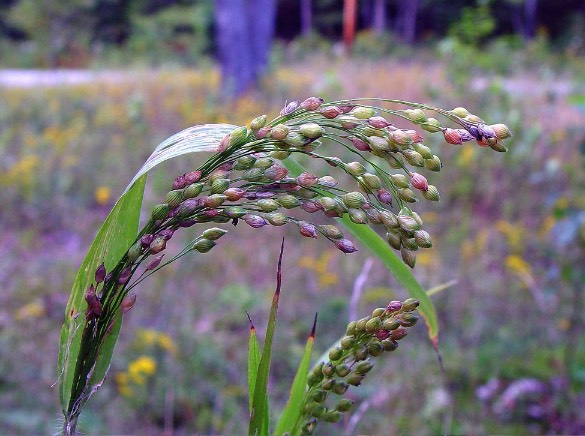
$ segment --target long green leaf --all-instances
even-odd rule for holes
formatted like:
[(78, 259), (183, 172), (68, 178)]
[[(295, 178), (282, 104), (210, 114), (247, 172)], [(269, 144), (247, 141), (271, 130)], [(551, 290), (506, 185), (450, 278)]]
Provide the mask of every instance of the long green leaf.
[[(103, 260), (108, 270), (113, 267), (127, 250), (136, 237), (138, 230), (138, 224), (147, 172), (166, 160), (189, 153), (215, 150), (222, 138), (237, 126), (227, 124), (209, 124), (189, 128), (174, 135), (159, 145), (134, 177), (104, 222), (92, 244), (77, 274), (66, 309), (64, 324), (61, 333), (58, 362), (59, 374), (59, 396), (61, 405), (66, 415), (72, 404), (81, 402), (79, 398), (72, 398), (72, 388), (76, 376), (75, 372), (80, 356), (80, 348), (83, 330), (85, 307), (84, 294), (94, 278), (94, 272)], [(121, 324), (121, 317), (117, 316), (112, 330), (101, 347), (94, 371), (88, 383), (86, 392), (91, 393), (100, 385), (108, 369)]]
[[(431, 300), (410, 270), (379, 235), (368, 226), (355, 224), (348, 217), (344, 217), (337, 220), (357, 239), (375, 255), (379, 258), (405, 289), (411, 297), (416, 298), (420, 301), (419, 311), (424, 318), (426, 322), (429, 337), (434, 347), (438, 347), (438, 337), (439, 331), (438, 320), (435, 308)], [(306, 170), (296, 161), (289, 157), (283, 163), (290, 172), (292, 176), (297, 176)]]
[(307, 387), (307, 380), (310, 367), (312, 349), (314, 341), (317, 317), (316, 315), (313, 327), (306, 344), (304, 353), (300, 363), (291, 388), (289, 398), (278, 423), (275, 432), (276, 435), (282, 435), (286, 433), (292, 434), (296, 424), (302, 415), (305, 395)]
[(249, 318), (251, 327), (250, 328), (248, 352), (248, 379), (249, 401), (249, 412), (252, 413), (253, 403), (253, 399), (255, 387), (261, 355), (257, 336), (255, 328), (250, 318)]
[[(118, 200), (99, 231), (86, 256), (77, 274), (66, 310), (65, 322), (62, 328), (58, 362), (60, 370), (60, 400), (64, 411), (69, 410), (70, 402), (79, 399), (71, 398), (73, 381), (75, 377), (74, 373), (79, 356), (86, 304), (84, 300), (84, 294), (94, 279), (95, 270), (104, 261), (107, 270), (113, 268), (119, 259), (125, 252), (136, 237), (144, 187), (146, 180), (146, 176), (142, 176), (129, 191)], [(94, 372), (90, 382), (101, 382), (107, 370), (120, 325), (119, 319), (114, 329), (104, 344)]]
[(272, 302), (265, 340), (262, 349), (262, 353), (257, 376), (254, 388), (253, 403), (248, 433), (250, 435), (267, 435), (269, 430), (268, 426), (269, 416), (269, 412), (267, 398), (267, 387), (271, 361), (272, 346), (275, 328), (281, 289), (281, 271), (284, 246), (284, 239), (283, 239), (278, 263), (277, 274), (277, 285)]

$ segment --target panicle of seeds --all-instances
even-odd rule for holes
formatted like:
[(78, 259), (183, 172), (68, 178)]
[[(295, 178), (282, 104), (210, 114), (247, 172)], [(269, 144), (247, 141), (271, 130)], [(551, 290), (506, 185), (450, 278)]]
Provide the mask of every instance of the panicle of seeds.
[(353, 407), (353, 401), (344, 397), (349, 388), (359, 386), (374, 366), (374, 359), (386, 353), (396, 350), (400, 340), (406, 336), (408, 329), (416, 324), (418, 317), (414, 312), (419, 304), (418, 300), (410, 298), (404, 301), (392, 301), (385, 307), (376, 308), (370, 315), (361, 319), (352, 321), (347, 325), (346, 334), (341, 340), (339, 345), (329, 350), (327, 360), (316, 365), (309, 373), (307, 381), (308, 389), (305, 396), (303, 414), (297, 425), (297, 432), (312, 435), (319, 421), (336, 422)]
[[(295, 224), (302, 236), (312, 238), (323, 236), (345, 254), (358, 250), (334, 224), (319, 225), (297, 213), (322, 214), (328, 218), (347, 216), (355, 223), (381, 227), (385, 231), (388, 244), (398, 251), (406, 264), (414, 268), (417, 250), (432, 247), (430, 236), (422, 227), (423, 222), (410, 206), (421, 198), (437, 202), (440, 197), (438, 189), (421, 173), (422, 169), (437, 172), (443, 168), (439, 157), (423, 143), (424, 137), (417, 130), (398, 128), (386, 119), (387, 115), (405, 119), (429, 133), (441, 132), (448, 143), (459, 144), (474, 140), (481, 146), (488, 146), (497, 151), (506, 151), (502, 141), (511, 135), (509, 129), (502, 123), (489, 125), (462, 107), (447, 111), (423, 105), (388, 100), (411, 107), (404, 110), (383, 109), (361, 104), (356, 100), (345, 100), (325, 104), (319, 97), (310, 97), (301, 102), (294, 101), (287, 104), (276, 118), (269, 122), (265, 114), (254, 118), (249, 125), (236, 128), (220, 142), (217, 153), (199, 168), (176, 177), (162, 203), (153, 208), (150, 220), (137, 239), (117, 265), (108, 272), (103, 264), (96, 270), (95, 281), (86, 293), (86, 319), (92, 324), (97, 338), (105, 332), (97, 324), (100, 319), (108, 326), (131, 288), (144, 277), (163, 267), (162, 255), (176, 230), (202, 223), (231, 223), (236, 225), (241, 221), (254, 228)], [(354, 181), (354, 186), (340, 187), (337, 178), (329, 174), (303, 173), (293, 177), (280, 161), (296, 153), (325, 161), (329, 168), (344, 173)], [(226, 230), (202, 234), (185, 251), (209, 252)], [(354, 161), (346, 162), (336, 156), (327, 156), (319, 152), (323, 140), (329, 145), (351, 153)], [(444, 126), (436, 119), (426, 115), (431, 110), (459, 126), (453, 128)], [(138, 279), (131, 281), (141, 264), (149, 260)]]
[[(510, 136), (509, 128), (502, 124), (487, 125), (480, 119), (462, 107), (449, 111), (403, 102), (414, 107), (406, 110), (379, 109), (349, 100), (325, 104), (319, 97), (310, 97), (301, 102), (294, 101), (287, 104), (276, 119), (269, 122), (264, 114), (251, 120), (249, 127), (239, 127), (221, 141), (219, 158), (213, 158), (197, 170), (177, 177), (163, 204), (156, 206), (152, 215), (158, 224), (172, 228), (187, 227), (203, 222), (221, 223), (231, 221), (236, 224), (240, 218), (253, 228), (296, 223), (302, 236), (313, 238), (320, 234), (331, 240), (339, 250), (347, 254), (357, 250), (344, 236), (331, 238), (312, 222), (293, 215), (294, 209), (309, 213), (322, 213), (327, 217), (340, 217), (347, 215), (354, 223), (385, 227), (388, 244), (398, 251), (406, 264), (414, 268), (417, 249), (431, 247), (430, 235), (422, 229), (422, 221), (410, 206), (421, 198), (437, 202), (440, 198), (438, 189), (419, 170), (441, 171), (441, 160), (423, 142), (424, 138), (417, 130), (397, 128), (382, 115), (387, 114), (406, 119), (430, 133), (441, 132), (448, 143), (459, 144), (475, 139), (479, 144), (502, 150), (501, 141)], [(356, 185), (347, 189), (338, 186), (337, 179), (328, 174), (322, 176), (306, 172), (292, 178), (280, 160), (296, 153), (321, 159), (354, 179)], [(323, 139), (353, 152), (359, 160), (344, 162), (337, 157), (317, 153)], [(437, 112), (457, 124), (458, 128), (444, 127), (437, 119), (428, 117), (424, 110)], [(150, 254), (156, 254), (166, 248), (166, 239), (155, 238), (150, 244)], [(416, 228), (407, 223), (415, 218), (418, 224)]]

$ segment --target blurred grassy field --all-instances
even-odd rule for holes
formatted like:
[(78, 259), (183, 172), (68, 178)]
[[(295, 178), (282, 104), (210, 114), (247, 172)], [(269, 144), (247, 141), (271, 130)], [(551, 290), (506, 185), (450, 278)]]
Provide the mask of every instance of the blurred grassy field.
[[(376, 95), (425, 102), (448, 109), (463, 105), (490, 123), (506, 122), (514, 132), (506, 155), (472, 146), (449, 146), (430, 136), (425, 143), (441, 156), (445, 168), (431, 179), (441, 192), (441, 203), (417, 205), (433, 237), (434, 249), (419, 255), (415, 275), (426, 288), (456, 279), (457, 284), (434, 297), (441, 321), (441, 348), (447, 373), (443, 377), (422, 323), (393, 356), (383, 359), (354, 397), (364, 405), (353, 420), (319, 431), (397, 434), (574, 433), (585, 432), (585, 419), (579, 412), (585, 404), (585, 354), (583, 340), (584, 178), (585, 120), (580, 59), (561, 71), (555, 63), (534, 68), (524, 64), (505, 75), (465, 69), (448, 57), (438, 60), (425, 55), (393, 60), (347, 59), (316, 55), (274, 67), (259, 92), (226, 105), (217, 99), (218, 75), (216, 70), (126, 71), (83, 85), (0, 89), (0, 428), (9, 433), (48, 433), (58, 428), (56, 355), (63, 311), (77, 267), (109, 209), (156, 144), (177, 131), (194, 124), (221, 122), (243, 124), (264, 112), (274, 116), (286, 101), (318, 95), (327, 99)], [(143, 284), (134, 310), (127, 316), (108, 380), (82, 414), (81, 429), (85, 434), (238, 433), (247, 417), (245, 378), (247, 323), (244, 310), (249, 311), (261, 333), (266, 322), (276, 269), (275, 260), (281, 237), (286, 236), (283, 291), (276, 358), (272, 374), (273, 405), (283, 404), (315, 312), (319, 312), (316, 352), (324, 351), (345, 329), (353, 284), (368, 256), (365, 250), (345, 257), (322, 241), (299, 240), (294, 229), (278, 228), (255, 230), (238, 226), (210, 254), (184, 258)], [(406, 294), (380, 265), (373, 266), (356, 309), (360, 315)], [(200, 156), (168, 164), (151, 176), (146, 196), (147, 205), (155, 204), (177, 175), (193, 168)], [(191, 235), (187, 231), (171, 245), (178, 251)]]

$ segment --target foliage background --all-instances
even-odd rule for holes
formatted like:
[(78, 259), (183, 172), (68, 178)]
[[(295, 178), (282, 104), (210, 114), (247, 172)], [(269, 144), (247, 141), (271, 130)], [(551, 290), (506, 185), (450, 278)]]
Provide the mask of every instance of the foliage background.
[[(382, 35), (371, 30), (364, 10), (351, 54), (343, 55), (338, 48), (341, 28), (341, 1), (314, 0), (313, 33), (300, 37), (300, 20), (294, 18), (292, 1), (279, 2), (270, 69), (257, 90), (232, 101), (221, 100), (214, 50), (212, 2), (113, 2), (104, 10), (105, 1), (45, 2), (42, 9), (27, 0), (3, 0), (0, 15), (0, 63), (4, 68), (79, 67), (90, 68), (61, 76), (54, 70), (33, 74), (33, 80), (15, 85), (14, 72), (0, 72), (0, 427), (12, 433), (48, 433), (59, 428), (55, 362), (63, 311), (76, 269), (101, 222), (134, 173), (158, 142), (189, 125), (217, 122), (244, 124), (260, 113), (276, 114), (285, 101), (315, 95), (327, 98), (383, 96), (428, 102), (449, 109), (460, 104), (490, 122), (505, 121), (515, 133), (505, 156), (476, 148), (443, 145), (429, 137), (428, 145), (438, 148), (446, 168), (432, 179), (443, 195), (439, 205), (421, 204), (434, 239), (434, 249), (419, 256), (415, 274), (426, 288), (456, 279), (457, 284), (434, 297), (441, 320), (441, 345), (446, 371), (443, 377), (422, 325), (384, 365), (378, 365), (368, 383), (355, 394), (361, 405), (355, 416), (330, 431), (370, 433), (559, 434), (584, 433), (585, 353), (583, 349), (583, 261), (584, 253), (583, 154), (585, 150), (585, 25), (579, 2), (561, 1), (555, 15), (540, 1), (537, 31), (533, 39), (514, 32), (505, 12), (512, 2), (420, 2), (415, 46), (403, 42), (396, 26), (400, 14), (394, 2), (387, 2), (387, 29)], [(86, 433), (237, 433), (247, 416), (245, 381), (247, 321), (243, 310), (251, 312), (260, 333), (267, 320), (280, 238), (297, 239), (294, 228), (254, 230), (238, 226), (209, 255), (184, 258), (144, 283), (135, 308), (127, 317), (107, 383), (89, 403), (80, 428)], [(325, 242), (303, 240), (287, 246), (275, 365), (270, 382), (276, 405), (283, 404), (315, 310), (319, 312), (316, 355), (343, 332), (349, 311), (365, 312), (406, 294), (380, 265), (373, 264), (357, 304), (350, 299), (355, 281), (368, 257), (365, 250), (344, 257)], [(196, 165), (189, 159), (169, 163), (151, 176), (145, 199), (153, 206), (169, 187), (173, 177)], [(172, 241), (177, 252), (182, 246), (179, 237)]]

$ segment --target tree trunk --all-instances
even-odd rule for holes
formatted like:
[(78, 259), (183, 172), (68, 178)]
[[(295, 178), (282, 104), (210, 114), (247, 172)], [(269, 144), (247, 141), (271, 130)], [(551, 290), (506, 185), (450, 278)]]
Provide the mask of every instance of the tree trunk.
[(399, 1), (399, 8), (396, 25), (396, 33), (398, 37), (408, 44), (414, 43), (416, 34), (416, 20), (420, 4), (420, 0), (410, 0), (406, 1)]
[(301, 32), (303, 36), (309, 36), (312, 32), (312, 0), (300, 0), (300, 14), (301, 28)]
[(355, 36), (357, 15), (357, 0), (344, 0), (343, 21), (343, 37), (345, 49), (348, 54), (351, 50)]
[(379, 36), (385, 32), (386, 28), (386, 21), (387, 9), (386, 0), (374, 0), (372, 28), (375, 34)]
[(525, 0), (524, 7), (524, 39), (529, 40), (533, 39), (536, 35), (536, 15), (538, 3), (538, 0)]
[(216, 36), (221, 74), (221, 95), (225, 98), (234, 98), (253, 88), (257, 87), (260, 77), (267, 69), (274, 26), (275, 8), (275, 0), (215, 0), (215, 6)]

